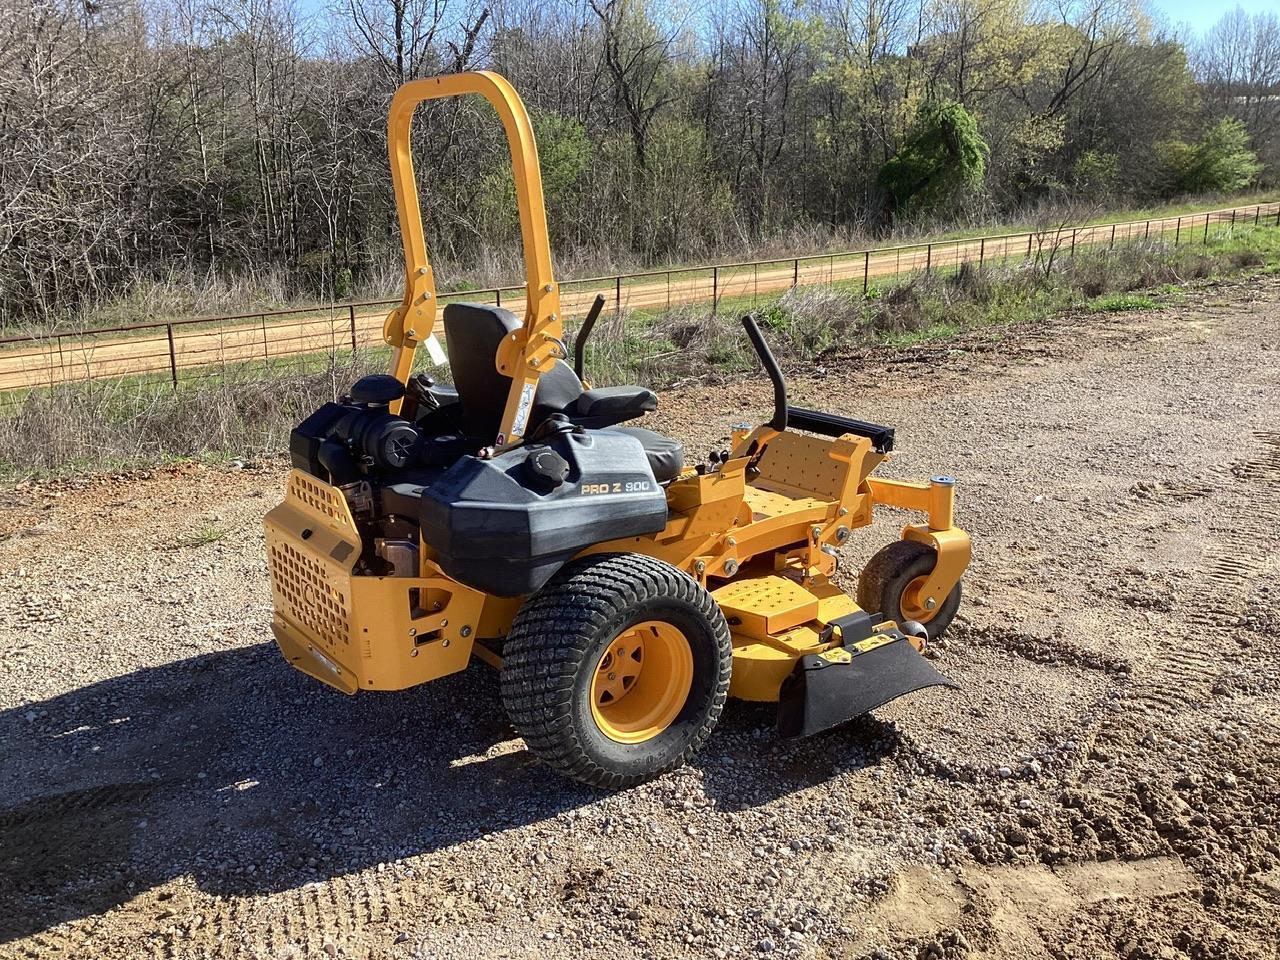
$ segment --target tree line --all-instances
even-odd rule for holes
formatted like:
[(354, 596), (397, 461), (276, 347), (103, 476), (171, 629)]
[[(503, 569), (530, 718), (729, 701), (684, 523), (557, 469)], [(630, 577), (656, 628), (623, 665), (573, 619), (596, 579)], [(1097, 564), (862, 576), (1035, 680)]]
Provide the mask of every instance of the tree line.
[[(1280, 169), (1280, 24), (1274, 14), (1227, 13), (1203, 38), (1186, 38), (1152, 18), (1138, 0), (728, 0), (663, 6), (662, 0), (331, 0), (125, 0), (0, 0), (0, 322), (61, 315), (175, 271), (230, 279), (271, 266), (292, 294), (339, 298), (389, 282), (400, 249), (385, 152), (385, 114), (394, 89), (409, 79), (465, 69), (494, 69), (511, 78), (533, 114), (557, 253), (584, 267), (702, 258), (769, 240), (808, 244), (909, 224), (981, 222), (1038, 205), (1142, 201), (1274, 182)], [(515, 197), (498, 124), (483, 103), (449, 100), (421, 107), (413, 146), (432, 257), (479, 272), (514, 271)]]

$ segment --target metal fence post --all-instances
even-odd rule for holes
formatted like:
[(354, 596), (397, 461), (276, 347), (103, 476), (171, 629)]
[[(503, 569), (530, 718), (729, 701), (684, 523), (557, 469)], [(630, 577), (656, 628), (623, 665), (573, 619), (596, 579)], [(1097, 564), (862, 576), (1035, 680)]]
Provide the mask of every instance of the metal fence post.
[(870, 251), (864, 251), (864, 273), (863, 294), (864, 298), (867, 295), (869, 287), (869, 265)]
[(718, 299), (718, 265), (713, 267), (712, 309), (712, 316), (717, 315)]
[(1116, 225), (1112, 224), (1111, 228), (1109, 244), (1109, 248), (1114, 248), (1116, 229)]
[(1230, 229), (1233, 234), (1236, 221), (1236, 210), (1233, 208), (1231, 218), (1231, 225)]
[(793, 281), (792, 288), (798, 287), (799, 273), (799, 259), (798, 257), (794, 259), (793, 270)]
[(985, 237), (980, 238), (980, 253), (979, 260), (980, 270), (983, 266), (985, 261)]
[(1181, 222), (1182, 218), (1180, 215), (1177, 219), (1177, 224), (1175, 234), (1175, 247), (1180, 243), (1180, 238)]
[(1259, 222), (1260, 214), (1260, 205), (1255, 205), (1255, 216), (1254, 227), (1258, 226)]
[(173, 328), (172, 324), (167, 324), (166, 326), (171, 372), (172, 387), (176, 390), (178, 385), (178, 376)]
[[(615, 276), (615, 313), (620, 315), (621, 307), (621, 275)], [(668, 306), (670, 299), (670, 275), (669, 271), (667, 275), (668, 297)]]
[(1144, 237), (1144, 241), (1149, 239), (1150, 225), (1150, 221), (1149, 218), (1146, 222)]
[(1028, 237), (1026, 259), (1030, 261), (1032, 250), (1033, 234), (1029, 232)]
[(354, 304), (348, 304), (351, 348), (353, 355), (357, 352), (357, 338), (355, 309)]
[(927, 274), (931, 272), (932, 248), (932, 244), (931, 242), (927, 244), (926, 273)]
[(1071, 240), (1070, 255), (1074, 257), (1076, 246), (1077, 229), (1073, 228)]
[(1207, 245), (1208, 236), (1210, 221), (1210, 214), (1206, 212), (1205, 219), (1205, 223), (1202, 242)]

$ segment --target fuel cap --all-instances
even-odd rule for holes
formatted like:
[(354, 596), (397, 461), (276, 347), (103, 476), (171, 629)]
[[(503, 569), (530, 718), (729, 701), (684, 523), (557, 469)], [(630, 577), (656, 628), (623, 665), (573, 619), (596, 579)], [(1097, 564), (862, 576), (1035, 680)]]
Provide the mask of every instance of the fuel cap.
[(569, 463), (554, 450), (547, 447), (541, 447), (531, 451), (525, 459), (526, 468), (533, 477), (548, 488), (554, 488), (564, 482), (569, 472)]

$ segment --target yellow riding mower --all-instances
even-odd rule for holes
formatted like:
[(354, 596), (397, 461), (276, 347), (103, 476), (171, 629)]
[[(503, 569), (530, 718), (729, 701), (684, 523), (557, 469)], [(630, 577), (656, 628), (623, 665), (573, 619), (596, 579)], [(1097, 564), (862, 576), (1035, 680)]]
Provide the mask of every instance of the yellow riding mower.
[[(412, 82), (397, 91), (389, 118), (389, 150), (406, 259), (406, 293), (384, 328), (394, 352), (391, 374), (363, 377), (340, 402), (325, 404), (293, 431), (286, 499), (265, 518), (276, 641), (297, 669), (346, 693), (407, 688), (462, 670), (475, 655), (500, 670), (502, 703), (530, 750), (559, 772), (593, 785), (622, 788), (688, 761), (710, 735), (728, 696), (778, 703), (779, 734), (796, 737), (825, 729), (912, 690), (948, 682), (919, 653), (950, 624), (960, 601), (960, 578), (970, 559), (969, 537), (953, 525), (953, 480), (941, 476), (920, 484), (870, 476), (892, 449), (893, 429), (788, 405), (783, 375), (753, 321), (743, 322), (774, 387), (774, 412), (768, 424), (733, 428), (731, 448), (692, 468), (677, 441), (627, 423), (656, 408), (655, 394), (641, 387), (591, 388), (581, 380), (581, 346), (604, 300), (598, 297), (578, 339), (577, 370), (565, 363), (558, 286), (553, 278), (536, 148), (527, 114), (511, 85), (492, 73), (470, 73)], [(501, 117), (511, 149), (528, 276), (523, 322), (505, 308), (453, 302), (442, 310), (452, 387), (412, 372), (415, 347), (435, 338), (436, 292), (426, 253), (409, 146), (411, 113), (422, 100), (472, 93), (484, 95)], [(860, 575), (856, 602), (832, 583), (837, 547), (871, 518), (877, 503), (917, 511), (926, 517), (873, 557)]]

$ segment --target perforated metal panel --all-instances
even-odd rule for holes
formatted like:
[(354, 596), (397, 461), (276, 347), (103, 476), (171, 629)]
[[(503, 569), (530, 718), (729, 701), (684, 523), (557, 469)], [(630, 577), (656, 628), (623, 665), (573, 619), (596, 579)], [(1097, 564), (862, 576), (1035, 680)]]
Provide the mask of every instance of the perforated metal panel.
[(328, 583), (324, 564), (281, 539), (272, 538), (269, 542), (269, 564), (278, 612), (308, 629), (330, 647), (347, 647), (350, 642), (349, 597)]
[(791, 579), (776, 575), (739, 579), (711, 592), (731, 623), (735, 618), (741, 625), (734, 630), (758, 638), (779, 633), (815, 618), (818, 612), (818, 597)]
[(811, 497), (826, 501), (839, 499), (842, 490), (844, 478), (850, 466), (831, 457), (832, 441), (793, 433), (784, 433), (770, 442), (759, 465), (762, 474), (752, 482), (753, 486), (794, 497)]
[(293, 471), (288, 481), (287, 496), (304, 505), (327, 520), (335, 528), (355, 531), (348, 505), (341, 492), (335, 488), (315, 480), (300, 471)]
[(809, 508), (825, 506), (829, 501), (816, 499), (811, 497), (795, 497), (784, 494), (767, 491), (753, 485), (748, 485), (744, 492), (745, 499), (752, 511), (753, 519), (759, 520), (782, 515)]

